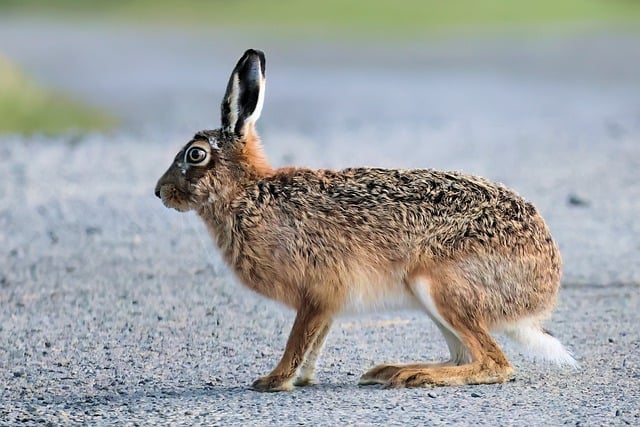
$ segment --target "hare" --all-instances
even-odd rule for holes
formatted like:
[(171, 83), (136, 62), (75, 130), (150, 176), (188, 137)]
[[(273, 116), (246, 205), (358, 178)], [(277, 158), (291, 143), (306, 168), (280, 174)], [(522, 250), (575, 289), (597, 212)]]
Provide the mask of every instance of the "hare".
[(561, 257), (546, 224), (534, 206), (509, 189), (479, 177), (428, 169), (410, 170), (363, 168), (313, 170), (295, 167), (273, 168), (265, 157), (255, 127), (263, 105), (265, 81), (265, 55), (259, 50), (247, 50), (232, 71), (221, 106), (222, 128), (197, 132), (178, 154), (165, 174), (160, 178), (154, 191), (166, 206), (181, 211), (196, 210), (235, 276), (251, 290), (293, 308), (297, 313), (282, 359), (271, 373), (254, 381), (252, 388), (259, 391), (282, 391), (313, 384), (315, 364), (334, 318), (343, 314), (396, 309), (420, 309), (430, 317), (444, 336), (450, 352), (450, 360), (436, 363), (386, 364), (373, 367), (361, 377), (360, 384), (383, 384), (390, 388), (500, 383), (511, 380), (514, 370), (490, 332), (502, 332), (541, 357), (566, 365), (575, 365), (575, 360), (559, 341), (540, 326), (555, 306), (561, 274)]

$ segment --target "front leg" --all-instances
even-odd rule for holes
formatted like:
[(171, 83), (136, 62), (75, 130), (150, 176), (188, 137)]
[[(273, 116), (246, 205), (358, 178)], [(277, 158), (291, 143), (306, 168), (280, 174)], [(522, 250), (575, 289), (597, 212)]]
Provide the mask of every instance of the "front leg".
[(287, 342), (284, 354), (282, 358), (276, 367), (269, 375), (257, 379), (252, 385), (252, 389), (259, 391), (286, 391), (294, 388), (294, 382), (298, 368), (300, 367), (308, 351), (319, 335), (324, 331), (326, 326), (331, 322), (329, 314), (325, 311), (303, 303), (297, 314)]
[(331, 327), (331, 321), (328, 321), (321, 331), (317, 335), (308, 352), (302, 364), (297, 378), (294, 383), (295, 386), (308, 386), (315, 383), (315, 372), (316, 362), (328, 333)]

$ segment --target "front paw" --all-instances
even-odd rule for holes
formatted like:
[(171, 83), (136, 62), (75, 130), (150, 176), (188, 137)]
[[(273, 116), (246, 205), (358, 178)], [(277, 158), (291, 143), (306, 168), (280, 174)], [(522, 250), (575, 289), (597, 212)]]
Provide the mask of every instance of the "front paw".
[(311, 386), (316, 384), (316, 380), (314, 376), (300, 376), (294, 381), (293, 385), (297, 387), (302, 387)]
[(258, 379), (251, 384), (251, 389), (256, 391), (265, 392), (290, 391), (294, 389), (293, 381), (289, 378), (284, 378), (276, 376), (266, 376)]

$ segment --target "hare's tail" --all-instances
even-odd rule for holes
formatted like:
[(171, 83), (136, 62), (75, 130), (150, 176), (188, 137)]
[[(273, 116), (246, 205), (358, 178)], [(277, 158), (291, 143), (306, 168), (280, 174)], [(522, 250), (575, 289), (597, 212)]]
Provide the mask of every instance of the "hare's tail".
[(555, 363), (561, 366), (569, 366), (577, 369), (579, 365), (572, 355), (562, 344), (559, 340), (543, 329), (537, 324), (528, 319), (505, 327), (503, 331), (508, 337), (517, 343), (526, 350), (533, 356), (539, 358)]

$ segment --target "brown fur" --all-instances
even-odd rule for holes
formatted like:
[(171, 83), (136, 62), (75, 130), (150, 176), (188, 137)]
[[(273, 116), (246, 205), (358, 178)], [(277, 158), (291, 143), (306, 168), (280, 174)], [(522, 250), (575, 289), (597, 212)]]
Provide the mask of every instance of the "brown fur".
[[(386, 308), (388, 301), (431, 299), (437, 310), (434, 320), (449, 339), (452, 361), (439, 364), (381, 365), (367, 372), (360, 381), (364, 384), (382, 382), (391, 387), (490, 383), (507, 381), (514, 370), (488, 331), (527, 318), (543, 319), (554, 307), (559, 284), (561, 262), (559, 252), (544, 222), (533, 205), (505, 187), (474, 176), (431, 170), (392, 170), (372, 168), (352, 168), (339, 171), (298, 168), (272, 169), (263, 153), (252, 121), (239, 136), (220, 130), (199, 132), (183, 149), (155, 189), (166, 205), (181, 210), (196, 210), (228, 263), (242, 284), (260, 294), (283, 303), (298, 311), (282, 360), (268, 376), (258, 379), (252, 387), (262, 391), (278, 391), (312, 383), (314, 363), (331, 325), (331, 319), (345, 310)], [(180, 162), (192, 144), (216, 141), (206, 165), (181, 171)]]

